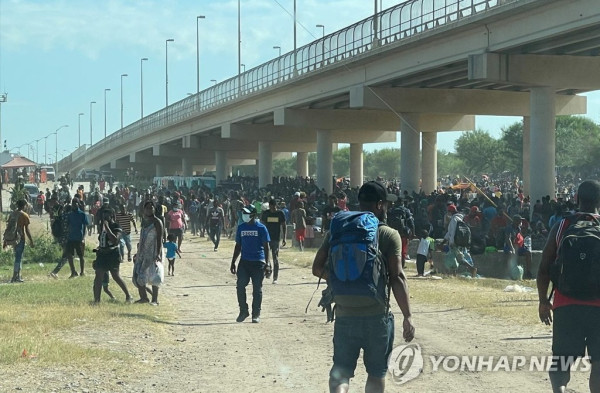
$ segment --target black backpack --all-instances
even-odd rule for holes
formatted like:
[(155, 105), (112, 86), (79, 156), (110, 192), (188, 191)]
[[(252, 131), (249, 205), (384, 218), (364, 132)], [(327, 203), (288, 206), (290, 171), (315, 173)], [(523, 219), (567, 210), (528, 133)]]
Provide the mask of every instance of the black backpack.
[(554, 289), (558, 289), (563, 295), (583, 300), (600, 299), (600, 222), (597, 217), (590, 214), (580, 214), (566, 217), (560, 225), (559, 232), (559, 241), (556, 258), (550, 268), (550, 276)]
[(457, 217), (456, 223), (456, 227), (454, 237), (454, 245), (461, 247), (469, 247), (471, 244), (471, 231), (469, 226), (461, 219)]
[(52, 223), (51, 228), (52, 237), (59, 238), (63, 235), (63, 218), (64, 220), (63, 214), (59, 214), (54, 220)]

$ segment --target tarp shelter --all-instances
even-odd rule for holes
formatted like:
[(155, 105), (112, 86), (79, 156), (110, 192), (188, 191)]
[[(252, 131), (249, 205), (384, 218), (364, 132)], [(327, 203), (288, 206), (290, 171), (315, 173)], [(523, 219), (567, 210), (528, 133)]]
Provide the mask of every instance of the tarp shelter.
[(2, 169), (14, 169), (32, 167), (36, 167), (37, 165), (36, 163), (22, 156), (16, 156), (11, 160), (1, 166)]

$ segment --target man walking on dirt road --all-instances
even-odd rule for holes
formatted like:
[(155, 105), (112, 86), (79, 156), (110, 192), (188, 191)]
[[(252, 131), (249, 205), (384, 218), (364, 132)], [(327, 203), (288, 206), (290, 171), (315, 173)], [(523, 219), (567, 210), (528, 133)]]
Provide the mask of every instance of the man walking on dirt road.
[[(598, 273), (600, 242), (597, 237), (600, 230), (598, 225), (600, 201), (600, 182), (593, 180), (588, 180), (581, 183), (577, 192), (579, 212), (562, 219), (554, 225), (549, 234), (548, 239), (543, 251), (537, 277), (540, 320), (547, 325), (553, 324), (552, 350), (553, 358), (553, 366), (549, 372), (553, 392), (565, 392), (570, 378), (570, 369), (576, 358), (585, 356), (586, 349), (591, 361), (591, 373), (589, 381), (590, 392), (600, 392), (600, 289)], [(552, 277), (554, 297), (552, 303), (548, 296), (549, 283)], [(586, 244), (586, 249), (577, 250), (578, 244)], [(569, 241), (561, 242), (568, 235)]]
[[(349, 391), (349, 381), (354, 375), (358, 357), (362, 347), (365, 367), (368, 374), (365, 392), (383, 392), (385, 387), (385, 378), (387, 371), (387, 360), (393, 348), (394, 332), (394, 317), (389, 311), (389, 290), (387, 290), (387, 304), (367, 302), (364, 296), (353, 295), (344, 297), (349, 299), (343, 304), (356, 304), (356, 307), (343, 306), (337, 301), (335, 310), (336, 314), (333, 340), (334, 344), (333, 365), (330, 372), (329, 383), (330, 392), (345, 393)], [(413, 340), (415, 330), (412, 324), (407, 283), (402, 267), (402, 243), (397, 231), (385, 225), (377, 227), (378, 247), (382, 255), (389, 279), (387, 283), (404, 316), (403, 325), (403, 337), (406, 342)], [(360, 189), (358, 195), (360, 210), (372, 212), (381, 223), (385, 221), (387, 209), (387, 203), (396, 198), (389, 197), (385, 188), (380, 182), (371, 181), (364, 184)], [(329, 260), (330, 240), (327, 234), (315, 257), (312, 268), (313, 276), (328, 278), (329, 269), (326, 264), (333, 261)]]
[[(237, 295), (240, 312), (236, 320), (238, 322), (243, 322), (249, 315), (248, 305), (246, 299), (246, 287), (252, 279), (253, 292), (252, 311), (252, 322), (257, 324), (260, 320), (260, 316), (262, 300), (262, 286), (265, 273), (265, 267), (269, 265), (269, 246), (270, 238), (267, 228), (261, 223), (256, 220), (257, 213), (256, 208), (252, 205), (247, 205), (242, 210), (242, 217), (243, 223), (238, 226), (235, 239), (236, 243), (233, 254), (230, 270), (232, 274), (237, 274)], [(241, 253), (241, 259), (237, 268), (235, 263)]]

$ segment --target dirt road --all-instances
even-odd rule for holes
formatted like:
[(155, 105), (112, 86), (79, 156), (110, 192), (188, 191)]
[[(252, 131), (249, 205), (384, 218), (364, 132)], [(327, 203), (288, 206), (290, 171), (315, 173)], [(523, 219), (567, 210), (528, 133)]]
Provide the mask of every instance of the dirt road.
[[(92, 330), (88, 327), (65, 334), (65, 339), (78, 340), (91, 348), (100, 347), (130, 353), (148, 373), (132, 371), (129, 365), (111, 369), (78, 370), (57, 368), (33, 371), (18, 369), (3, 370), (5, 380), (0, 382), (0, 391), (53, 392), (281, 392), (327, 392), (328, 371), (331, 366), (333, 325), (325, 323), (325, 316), (317, 309), (318, 295), (307, 314), (303, 311), (317, 284), (309, 269), (296, 267), (287, 260), (291, 254), (285, 248), (281, 253), (282, 267), (278, 286), (265, 280), (263, 310), (260, 324), (236, 323), (237, 306), (234, 276), (228, 273), (233, 242), (226, 239), (217, 253), (204, 238), (194, 238), (183, 243), (184, 259), (177, 260), (176, 277), (166, 277), (166, 283), (161, 292), (158, 312), (167, 307), (172, 309), (172, 319), (157, 318), (155, 322), (164, 328), (164, 334), (157, 335), (146, 331), (123, 331), (118, 328)], [(501, 390), (532, 393), (550, 391), (546, 372), (528, 371), (529, 363), (516, 372), (497, 371), (434, 371), (430, 356), (516, 356), (549, 355), (551, 330), (541, 325), (526, 328), (462, 310), (420, 303), (418, 299), (412, 299), (416, 335), (415, 342), (420, 345), (424, 359), (423, 374), (401, 386), (388, 377), (387, 392), (492, 392)], [(365, 373), (361, 362), (351, 383), (351, 392), (364, 391)], [(572, 391), (586, 392), (588, 373), (579, 372), (572, 377)], [(395, 305), (392, 309), (396, 315), (396, 345), (401, 345), (401, 314)], [(124, 264), (122, 271), (129, 281), (131, 264)], [(137, 307), (152, 307), (148, 305), (130, 305), (133, 317)], [(419, 280), (410, 280), (410, 286), (420, 285)]]

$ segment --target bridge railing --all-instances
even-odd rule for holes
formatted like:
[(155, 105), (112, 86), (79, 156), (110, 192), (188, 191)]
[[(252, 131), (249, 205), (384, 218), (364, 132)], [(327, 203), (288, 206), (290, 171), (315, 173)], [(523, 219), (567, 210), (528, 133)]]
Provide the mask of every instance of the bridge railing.
[(142, 135), (189, 119), (214, 108), (263, 90), (364, 54), (368, 51), (410, 38), (434, 29), (481, 14), (504, 4), (515, 3), (521, 0), (411, 0), (390, 8), (306, 45), (260, 65), (168, 106), (141, 119), (116, 132), (87, 149), (86, 154), (100, 154), (127, 141), (135, 140)]

